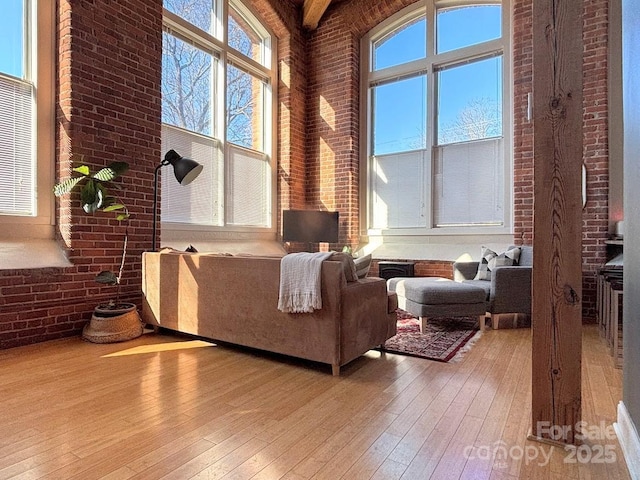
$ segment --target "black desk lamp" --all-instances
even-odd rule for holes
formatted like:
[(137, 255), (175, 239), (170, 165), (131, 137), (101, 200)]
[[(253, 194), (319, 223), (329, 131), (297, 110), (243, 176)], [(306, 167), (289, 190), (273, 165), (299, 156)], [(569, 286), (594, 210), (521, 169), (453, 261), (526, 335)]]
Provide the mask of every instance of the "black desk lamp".
[(164, 158), (159, 165), (155, 168), (154, 177), (154, 191), (153, 214), (152, 250), (156, 252), (157, 211), (157, 205), (158, 183), (159, 172), (162, 167), (168, 165), (172, 165), (176, 179), (181, 185), (185, 186), (192, 182), (203, 170), (203, 166), (191, 159), (180, 156), (175, 150), (171, 149), (166, 154)]

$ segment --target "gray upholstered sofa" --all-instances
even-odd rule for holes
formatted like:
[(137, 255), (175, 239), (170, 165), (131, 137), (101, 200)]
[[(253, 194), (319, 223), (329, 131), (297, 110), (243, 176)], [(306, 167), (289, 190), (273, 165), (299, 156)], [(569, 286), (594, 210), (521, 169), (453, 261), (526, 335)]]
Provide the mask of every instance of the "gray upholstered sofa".
[[(492, 270), (490, 280), (482, 280), (474, 279), (478, 271), (479, 262), (454, 262), (454, 281), (463, 282), (483, 288), (486, 292), (488, 305), (487, 312), (491, 314), (493, 320), (497, 320), (496, 316), (500, 314), (513, 314), (518, 313), (531, 315), (531, 284), (533, 260), (533, 250), (531, 246), (518, 246), (521, 250), (517, 266), (498, 266)], [(492, 321), (493, 326), (497, 326), (497, 321)]]

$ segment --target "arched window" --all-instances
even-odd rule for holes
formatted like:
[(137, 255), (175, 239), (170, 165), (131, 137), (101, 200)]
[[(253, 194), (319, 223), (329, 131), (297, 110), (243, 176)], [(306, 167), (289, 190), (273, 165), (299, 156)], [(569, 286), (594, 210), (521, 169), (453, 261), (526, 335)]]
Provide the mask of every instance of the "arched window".
[(195, 226), (212, 232), (237, 229), (272, 229), (275, 183), (272, 108), (275, 93), (274, 44), (273, 36), (251, 11), (238, 0), (221, 1), (164, 0), (163, 62), (162, 67), (162, 152), (172, 149), (203, 164), (205, 168), (196, 182), (184, 187), (164, 176), (162, 186), (162, 213), (163, 229), (188, 229)]
[(451, 235), (475, 233), (508, 233), (511, 227), (511, 190), (507, 184), (511, 173), (510, 94), (508, 51), (509, 25), (503, 2), (433, 2), (427, 1), (407, 8), (374, 29), (362, 40), (363, 95), (367, 117), (361, 134), (366, 138), (367, 204), (367, 230), (369, 235)]

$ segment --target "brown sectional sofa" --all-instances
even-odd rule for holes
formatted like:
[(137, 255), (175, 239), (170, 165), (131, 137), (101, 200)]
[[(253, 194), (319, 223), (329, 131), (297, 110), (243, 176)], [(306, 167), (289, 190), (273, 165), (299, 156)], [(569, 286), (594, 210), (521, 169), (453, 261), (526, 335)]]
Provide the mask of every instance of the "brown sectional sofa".
[(143, 295), (142, 318), (148, 324), (211, 339), (329, 364), (334, 375), (338, 375), (341, 367), (369, 350), (382, 344), (396, 333), (395, 298), (388, 296), (385, 281), (379, 278), (365, 278), (347, 283), (342, 262), (329, 260), (322, 263), (322, 308), (311, 313), (289, 314), (277, 310), (279, 290), (280, 257), (240, 256), (175, 252), (147, 252), (143, 254)]

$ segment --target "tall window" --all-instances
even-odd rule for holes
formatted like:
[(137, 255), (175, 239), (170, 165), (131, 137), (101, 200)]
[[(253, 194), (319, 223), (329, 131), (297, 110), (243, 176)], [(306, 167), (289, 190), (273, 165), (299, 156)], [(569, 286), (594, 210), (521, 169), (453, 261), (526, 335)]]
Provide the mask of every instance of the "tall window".
[(206, 166), (199, 178), (185, 189), (167, 176), (163, 176), (162, 221), (168, 224), (193, 225), (212, 227), (270, 228), (272, 223), (274, 179), (272, 129), (272, 116), (274, 73), (272, 66), (273, 37), (256, 17), (239, 1), (194, 0), (165, 0), (162, 77), (163, 119), (162, 152), (172, 149), (201, 163)]
[(363, 68), (367, 118), (366, 126), (368, 186), (367, 190), (368, 228), (389, 233), (415, 234), (504, 232), (510, 225), (509, 189), (505, 188), (510, 169), (506, 152), (510, 147), (509, 137), (508, 108), (502, 107), (509, 96), (508, 70), (505, 66), (509, 23), (503, 19), (503, 5), (476, 0), (475, 2), (420, 3), (401, 12), (372, 31), (363, 42)]
[[(22, 224), (21, 236), (28, 238), (46, 238), (52, 236), (51, 219), (51, 167), (53, 163), (53, 69), (53, 10), (49, 2), (37, 2), (30, 0), (6, 0), (3, 4), (3, 11), (0, 22), (0, 159), (0, 224)], [(7, 238), (11, 230), (1, 229), (0, 237)], [(40, 25), (40, 31), (36, 31), (36, 25)]]

